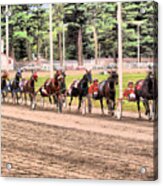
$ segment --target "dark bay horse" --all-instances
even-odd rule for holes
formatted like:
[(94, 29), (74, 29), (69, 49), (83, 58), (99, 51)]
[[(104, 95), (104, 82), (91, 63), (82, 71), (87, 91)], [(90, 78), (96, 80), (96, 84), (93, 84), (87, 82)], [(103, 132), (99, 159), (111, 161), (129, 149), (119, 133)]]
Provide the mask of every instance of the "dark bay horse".
[(2, 73), (1, 80), (1, 94), (2, 102), (6, 100), (5, 99), (8, 95), (9, 92), (11, 92), (10, 83), (9, 76), (8, 78), (9, 75), (7, 71), (5, 71)]
[(66, 87), (65, 78), (66, 76), (64, 72), (59, 73), (61, 74), (56, 74), (54, 78), (50, 78), (46, 80), (44, 84), (39, 89), (36, 93), (37, 94), (39, 92), (42, 98), (43, 104), (43, 108), (44, 106), (44, 98), (48, 97), (49, 99), (50, 104), (52, 105), (52, 97), (55, 105), (56, 104), (59, 112), (62, 112), (62, 108), (65, 97), (66, 91)]
[[(146, 111), (145, 112), (145, 113), (148, 117), (149, 120), (153, 120), (156, 116), (157, 112), (156, 110), (158, 101), (158, 82), (156, 76), (153, 72), (149, 72), (147, 76), (144, 80), (140, 80), (136, 82), (135, 86), (135, 90), (137, 105), (139, 116), (140, 119), (141, 117), (140, 102), (142, 98), (142, 100)], [(153, 104), (152, 109), (151, 111), (149, 102), (152, 101), (153, 101)], [(154, 113), (154, 115), (151, 114)]]
[[(12, 81), (11, 79), (10, 86), (10, 88), (12, 96), (13, 102), (15, 102), (15, 95), (16, 97), (17, 105), (19, 103), (19, 99), (21, 98), (21, 94), (20, 81), (22, 77), (22, 71), (20, 70), (19, 69), (16, 73), (15, 77)], [(18, 92), (20, 95), (20, 96), (18, 96)]]
[(110, 77), (106, 80), (103, 81), (99, 83), (98, 88), (98, 93), (95, 97), (91, 95), (88, 96), (88, 105), (89, 113), (91, 113), (92, 109), (92, 105), (91, 100), (92, 96), (94, 100), (100, 100), (100, 102), (102, 114), (104, 114), (104, 110), (103, 99), (104, 97), (106, 100), (106, 101), (108, 108), (108, 114), (110, 111), (112, 116), (114, 113), (116, 102), (115, 100), (116, 96), (116, 87), (115, 87), (118, 83), (118, 75), (116, 71), (110, 71), (112, 72), (108, 72), (110, 73)]
[(22, 94), (24, 94), (25, 105), (26, 103), (27, 105), (27, 94), (29, 95), (31, 108), (34, 109), (35, 109), (36, 104), (35, 101), (35, 93), (36, 95), (35, 90), (35, 82), (37, 82), (38, 78), (38, 76), (36, 72), (34, 72), (30, 78), (29, 80), (23, 79), (22, 80), (20, 83), (20, 86)]
[(86, 97), (88, 95), (88, 91), (89, 83), (92, 83), (92, 77), (91, 70), (86, 70), (86, 72), (80, 81), (75, 80), (70, 87), (69, 91), (68, 92), (69, 97), (70, 95), (70, 100), (69, 105), (71, 110), (71, 106), (73, 99), (73, 97), (78, 97), (79, 99), (78, 110), (80, 110), (83, 97)]

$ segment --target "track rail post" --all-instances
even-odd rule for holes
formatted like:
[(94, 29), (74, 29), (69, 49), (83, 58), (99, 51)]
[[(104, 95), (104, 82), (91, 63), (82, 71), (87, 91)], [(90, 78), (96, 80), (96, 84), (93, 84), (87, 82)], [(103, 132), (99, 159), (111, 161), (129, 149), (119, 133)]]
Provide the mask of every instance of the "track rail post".
[(117, 3), (118, 7), (117, 13), (118, 27), (118, 67), (119, 83), (119, 96), (117, 108), (117, 118), (120, 119), (121, 119), (122, 115), (122, 106), (123, 90), (123, 65), (122, 67), (123, 63), (122, 48), (122, 3), (120, 2)]

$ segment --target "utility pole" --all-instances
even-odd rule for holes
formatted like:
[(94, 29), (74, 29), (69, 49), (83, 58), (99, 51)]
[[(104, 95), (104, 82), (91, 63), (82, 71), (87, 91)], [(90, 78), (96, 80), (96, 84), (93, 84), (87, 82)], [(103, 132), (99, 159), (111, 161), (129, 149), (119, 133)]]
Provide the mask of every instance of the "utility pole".
[(117, 118), (120, 119), (121, 119), (122, 115), (122, 106), (123, 90), (123, 64), (122, 47), (122, 12), (121, 8), (122, 10), (121, 2), (118, 2), (117, 21), (118, 19), (118, 67), (119, 83), (119, 97), (117, 107)]
[[(1, 29), (1, 4), (0, 6), (0, 66), (1, 64), (2, 65), (1, 61), (1, 57), (2, 47), (2, 43), (1, 42), (2, 42)], [(1, 67), (2, 67), (3, 66), (1, 66)], [(1, 73), (1, 72), (0, 71), (0, 73)]]
[(62, 40), (63, 44), (63, 67), (65, 67), (65, 26), (63, 22), (63, 28), (62, 32), (63, 42)]
[(138, 60), (137, 58), (138, 62), (138, 67), (139, 69), (140, 59), (140, 24), (137, 24), (137, 35), (138, 33), (137, 39), (138, 37), (137, 42), (137, 54)]
[(49, 4), (49, 31), (50, 45), (50, 78), (53, 78), (53, 39), (52, 24), (52, 4)]
[(118, 66), (119, 82), (119, 98), (122, 99), (123, 95), (123, 63), (122, 48), (122, 13), (121, 2), (118, 2), (118, 17), (117, 15), (118, 19)]
[(9, 63), (8, 65), (9, 59), (9, 29), (8, 18), (9, 16), (8, 5), (6, 5), (6, 57), (7, 59), (6, 70), (9, 71)]

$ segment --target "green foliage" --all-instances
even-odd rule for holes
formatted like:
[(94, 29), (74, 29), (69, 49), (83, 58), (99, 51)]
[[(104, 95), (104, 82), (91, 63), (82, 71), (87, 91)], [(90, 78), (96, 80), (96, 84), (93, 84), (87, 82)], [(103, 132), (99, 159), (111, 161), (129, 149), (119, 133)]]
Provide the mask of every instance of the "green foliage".
[[(58, 60), (61, 53), (62, 35), (63, 28), (65, 33), (66, 59), (77, 59), (78, 53), (77, 41), (78, 39), (78, 31), (80, 27), (82, 30), (82, 38), (83, 54), (84, 58), (95, 58), (95, 42), (93, 33), (93, 29), (95, 29), (97, 36), (98, 46), (101, 45), (100, 57), (111, 57), (116, 59), (118, 50), (117, 23), (117, 3), (99, 2), (101, 3), (59, 3), (53, 5), (53, 26), (54, 52), (54, 59)], [(45, 58), (49, 59), (49, 10), (48, 5), (34, 4), (36, 5), (13, 5), (9, 6), (12, 16), (9, 17), (9, 28), (10, 54), (16, 57), (17, 61), (26, 58), (31, 61), (33, 52), (37, 58), (40, 55)], [(137, 24), (141, 22), (140, 27), (140, 35), (141, 57), (152, 57), (154, 51), (156, 47), (156, 39), (154, 39), (154, 31), (155, 33), (154, 20), (156, 11), (154, 2), (126, 2), (122, 4), (123, 30), (123, 57), (137, 57), (137, 47), (138, 29)], [(2, 6), (2, 36), (5, 41), (5, 6)], [(143, 16), (140, 12), (140, 8), (145, 8), (146, 12)]]

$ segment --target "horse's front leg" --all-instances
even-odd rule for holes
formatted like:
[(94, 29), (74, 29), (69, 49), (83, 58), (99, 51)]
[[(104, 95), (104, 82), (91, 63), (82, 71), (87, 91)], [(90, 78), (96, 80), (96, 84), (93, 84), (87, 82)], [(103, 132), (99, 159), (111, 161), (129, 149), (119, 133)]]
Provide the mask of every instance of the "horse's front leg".
[(12, 101), (14, 105), (15, 103), (15, 94), (14, 90), (11, 92), (12, 96)]
[(115, 102), (116, 101), (112, 100), (107, 99), (106, 102), (108, 106), (108, 114), (111, 114), (112, 117), (114, 114)]
[(35, 110), (36, 106), (36, 98), (34, 93), (30, 93), (32, 94), (29, 94), (31, 103), (30, 103), (32, 110)]
[(146, 105), (147, 111), (146, 112), (148, 116), (148, 120), (151, 120), (153, 117), (153, 102), (151, 101), (146, 100)]
[(104, 115), (104, 109), (103, 102), (103, 98), (100, 98), (100, 102), (102, 115)]
[(71, 112), (71, 105), (73, 100), (73, 96), (71, 94), (69, 105), (69, 109)]
[[(51, 109), (52, 109), (53, 105), (51, 96), (49, 95), (48, 97)], [(54, 98), (53, 99), (54, 101)]]
[(16, 92), (16, 99), (18, 105), (19, 103), (19, 99), (18, 92)]
[(87, 98), (88, 100), (88, 112), (91, 113), (92, 113), (92, 105), (91, 94), (88, 94)]
[(27, 105), (27, 95), (25, 91), (24, 93), (24, 97), (25, 105)]
[(79, 96), (79, 102), (78, 107), (78, 111), (80, 111), (82, 100), (82, 96)]

